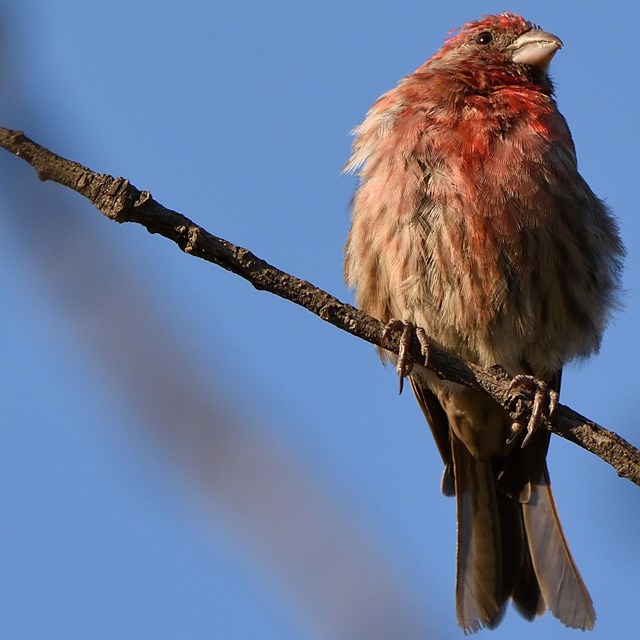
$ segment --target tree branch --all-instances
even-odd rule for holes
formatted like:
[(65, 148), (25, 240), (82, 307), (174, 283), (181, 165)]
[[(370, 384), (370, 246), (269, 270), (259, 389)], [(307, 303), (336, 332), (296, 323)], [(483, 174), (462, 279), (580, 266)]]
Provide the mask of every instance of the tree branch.
[[(150, 233), (159, 234), (175, 242), (183, 251), (218, 265), (248, 280), (256, 289), (268, 291), (303, 307), (339, 328), (372, 344), (397, 354), (401, 332), (397, 330), (386, 332), (383, 323), (346, 304), (310, 283), (290, 275), (270, 265), (247, 250), (215, 236), (181, 214), (166, 208), (154, 200), (148, 191), (140, 191), (127, 180), (97, 173), (75, 162), (63, 158), (32, 141), (21, 132), (0, 128), (0, 146), (24, 160), (34, 168), (40, 180), (51, 180), (78, 192), (92, 202), (101, 213), (118, 223), (133, 222), (143, 225)], [(591, 452), (612, 466), (620, 476), (640, 485), (640, 451), (618, 435), (598, 425), (564, 405), (558, 405), (547, 429)], [(429, 352), (428, 367), (440, 377), (487, 393), (507, 411), (514, 421), (526, 423), (533, 407), (533, 394), (525, 389), (515, 402), (509, 400), (508, 393), (512, 378), (499, 366), (483, 369), (433, 345)], [(411, 356), (418, 362), (422, 360), (420, 346), (414, 336), (410, 349)]]

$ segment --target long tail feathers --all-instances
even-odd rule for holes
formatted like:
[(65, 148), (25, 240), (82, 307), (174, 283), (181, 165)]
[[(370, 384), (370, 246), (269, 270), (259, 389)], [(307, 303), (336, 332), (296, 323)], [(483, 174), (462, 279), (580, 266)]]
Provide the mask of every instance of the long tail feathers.
[(590, 630), (594, 627), (595, 613), (591, 598), (573, 559), (563, 532), (552, 494), (548, 473), (545, 465), (540, 472), (538, 478), (531, 481), (531, 494), (528, 502), (522, 504), (524, 524), (533, 566), (543, 597), (552, 613), (568, 627)]
[[(543, 614), (547, 608), (568, 627), (592, 629), (595, 621), (595, 613), (591, 599), (570, 552), (557, 514), (545, 461), (549, 435), (541, 430), (524, 449), (516, 448), (501, 463), (497, 474), (491, 461), (474, 458), (461, 441), (451, 433), (446, 412), (428, 386), (412, 376), (411, 383), (417, 399), (428, 421), (445, 464), (442, 493), (456, 496), (458, 519), (457, 550), (456, 601), (458, 623), (467, 634), (484, 627), (493, 628), (502, 620), (507, 601), (511, 598), (516, 609), (529, 621)], [(557, 371), (549, 386), (559, 392), (561, 371)]]
[(500, 525), (493, 472), (490, 462), (484, 462), (474, 459), (461, 442), (454, 438), (452, 443), (454, 464), (455, 486), (458, 516), (456, 594), (456, 609), (459, 624), (467, 634), (484, 627), (493, 628), (498, 625), (504, 614), (507, 596), (504, 592), (502, 576), (502, 555)]
[(453, 437), (452, 448), (458, 518), (456, 600), (458, 623), (467, 634), (483, 628), (493, 628), (498, 625), (504, 614), (507, 601), (512, 598), (516, 609), (529, 621), (548, 609), (569, 628), (592, 629), (596, 619), (591, 599), (570, 552), (557, 513), (545, 464), (537, 465), (537, 477), (530, 478), (519, 502), (496, 487), (495, 473), (491, 462), (474, 458), (460, 441)]

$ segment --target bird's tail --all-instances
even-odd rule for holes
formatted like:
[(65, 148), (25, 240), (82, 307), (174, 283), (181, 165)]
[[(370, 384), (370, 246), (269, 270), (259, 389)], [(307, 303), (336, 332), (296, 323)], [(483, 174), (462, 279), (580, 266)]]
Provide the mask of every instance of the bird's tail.
[(589, 630), (593, 628), (595, 621), (595, 613), (590, 595), (584, 583), (570, 551), (558, 516), (552, 493), (546, 464), (544, 464), (537, 477), (531, 479), (528, 500), (521, 505), (524, 525), (532, 566), (538, 580), (540, 590), (546, 605), (554, 615), (569, 627)]
[[(504, 614), (507, 601), (511, 598), (517, 610), (527, 619), (532, 619), (548, 609), (568, 627), (591, 629), (596, 619), (591, 599), (570, 552), (556, 511), (544, 458), (546, 447), (541, 439), (528, 451), (522, 451), (517, 466), (525, 471), (520, 491), (515, 495), (502, 490), (492, 461), (474, 458), (462, 442), (452, 437), (452, 452), (458, 517), (456, 599), (458, 622), (466, 633), (497, 626)], [(534, 458), (536, 464), (528, 465)]]
[(495, 628), (503, 616), (508, 595), (503, 592), (503, 563), (501, 521), (495, 490), (495, 479), (491, 462), (479, 460), (472, 456), (461, 441), (453, 436), (452, 441), (453, 464), (457, 510), (457, 561), (456, 584), (456, 608), (458, 623), (467, 634), (484, 627)]

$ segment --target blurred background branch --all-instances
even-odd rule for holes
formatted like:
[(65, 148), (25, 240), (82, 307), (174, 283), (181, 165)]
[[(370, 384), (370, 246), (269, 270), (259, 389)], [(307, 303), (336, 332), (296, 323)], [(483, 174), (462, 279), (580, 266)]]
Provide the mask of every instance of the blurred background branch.
[[(118, 252), (103, 227), (86, 224), (77, 199), (46, 189), (33, 189), (33, 178), (2, 158), (1, 163), (4, 230), (29, 251), (22, 255), (28, 261), (40, 288), (46, 292), (91, 367), (101, 369), (115, 392), (123, 397), (143, 432), (197, 494), (196, 503), (206, 518), (223, 519), (253, 561), (274, 574), (293, 606), (305, 611), (294, 634), (353, 639), (421, 638), (438, 637), (437, 624), (429, 620), (424, 604), (414, 597), (403, 582), (401, 572), (363, 525), (306, 469), (303, 461), (278, 440), (248, 396), (243, 411), (213, 379), (195, 365), (180, 331), (176, 331), (149, 297), (135, 270)], [(58, 131), (51, 114), (39, 111), (27, 99), (17, 73), (4, 78), (4, 98), (10, 97), (10, 110), (5, 102), (3, 117)], [(4, 38), (3, 60), (15, 60), (18, 43)], [(220, 605), (203, 597), (203, 608), (215, 610)], [(28, 402), (40, 402), (41, 392), (35, 387)], [(56, 429), (56, 418), (50, 415), (48, 429)], [(96, 576), (95, 592), (101, 593), (101, 578)], [(6, 624), (0, 613), (0, 630)], [(216, 339), (211, 335), (195, 340)]]

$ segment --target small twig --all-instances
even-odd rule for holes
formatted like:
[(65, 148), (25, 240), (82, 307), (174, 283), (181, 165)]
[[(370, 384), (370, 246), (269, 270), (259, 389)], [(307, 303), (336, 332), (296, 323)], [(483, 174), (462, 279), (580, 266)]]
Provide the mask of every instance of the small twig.
[[(22, 132), (0, 128), (0, 146), (24, 160), (34, 168), (41, 180), (50, 180), (70, 188), (89, 199), (102, 214), (117, 222), (135, 222), (142, 225), (151, 233), (157, 233), (175, 242), (183, 251), (218, 265), (246, 279), (257, 289), (268, 291), (302, 306), (331, 324), (370, 343), (397, 354), (402, 334), (400, 330), (385, 331), (384, 324), (307, 282), (277, 269), (245, 249), (213, 235), (183, 215), (164, 207), (153, 199), (148, 191), (140, 191), (127, 180), (97, 173), (75, 162), (62, 158), (27, 138)], [(553, 414), (552, 424), (544, 422), (552, 432), (586, 449), (614, 467), (618, 475), (640, 485), (640, 451), (616, 434), (603, 428), (560, 403)], [(430, 344), (428, 365), (439, 377), (473, 388), (483, 390), (508, 411), (514, 421), (526, 423), (533, 406), (533, 394), (523, 391), (515, 403), (506, 401), (512, 378), (499, 366), (484, 368), (466, 362), (446, 351)], [(417, 362), (423, 359), (422, 348), (415, 335), (408, 352)]]

